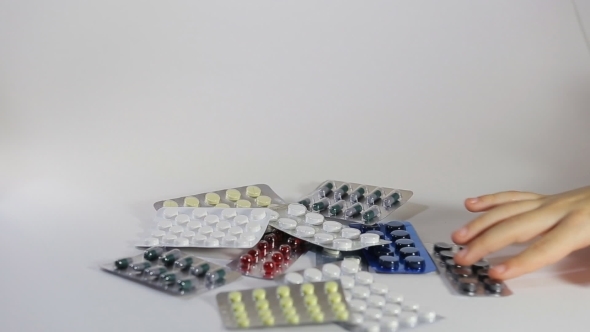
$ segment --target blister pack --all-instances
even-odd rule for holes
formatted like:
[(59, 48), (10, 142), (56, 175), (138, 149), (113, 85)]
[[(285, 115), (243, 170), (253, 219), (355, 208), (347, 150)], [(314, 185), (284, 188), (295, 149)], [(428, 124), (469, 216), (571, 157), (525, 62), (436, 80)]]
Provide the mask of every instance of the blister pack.
[(454, 255), (462, 248), (459, 246), (442, 242), (434, 244), (433, 251), (433, 255), (437, 263), (441, 277), (447, 286), (451, 289), (454, 294), (469, 296), (507, 296), (512, 295), (512, 292), (503, 281), (490, 278), (488, 272), (490, 265), (487, 260), (482, 260), (470, 266), (461, 266), (454, 261)]
[(318, 281), (339, 280), (344, 291), (345, 299), (350, 307), (351, 317), (348, 324), (339, 324), (351, 331), (358, 332), (372, 331), (379, 332), (394, 332), (404, 328), (413, 328), (419, 325), (433, 323), (443, 318), (433, 310), (427, 308), (423, 308), (417, 303), (406, 303), (402, 294), (391, 290), (387, 285), (375, 282), (372, 273), (359, 270), (359, 259), (347, 258), (337, 263), (330, 263), (322, 266), (289, 273), (278, 281), (291, 285), (295, 285), (312, 281)]
[(285, 208), (278, 209), (279, 216), (278, 220), (269, 222), (271, 226), (289, 234), (290, 235), (324, 248), (340, 251), (353, 251), (372, 246), (389, 244), (391, 241), (384, 240), (373, 234), (363, 234), (357, 229), (346, 226), (337, 221), (325, 220), (324, 215), (314, 212), (309, 212), (303, 204), (290, 204)]
[(408, 222), (391, 221), (391, 222), (368, 225), (364, 224), (350, 224), (349, 226), (359, 230), (363, 236), (371, 234), (383, 239), (388, 239), (392, 241), (388, 244), (377, 245), (363, 250), (364, 254), (369, 266), (377, 273), (403, 274), (421, 274), (435, 272), (437, 269), (435, 263), (429, 254), (428, 249), (424, 246), (412, 224)]
[(238, 279), (240, 274), (223, 267), (183, 252), (179, 249), (174, 249), (163, 247), (152, 247), (145, 250), (143, 254), (119, 259), (113, 262), (107, 263), (100, 266), (102, 270), (113, 274), (174, 295), (196, 295), (227, 284)]
[(335, 281), (315, 283), (307, 283), (299, 285), (284, 285), (272, 287), (219, 293), (216, 298), (223, 322), (227, 329), (241, 329), (267, 327), (306, 325), (349, 321), (349, 309), (344, 297), (340, 283)]
[(360, 184), (356, 183), (328, 180), (323, 183), (310, 194), (299, 200), (298, 203), (304, 205), (310, 211), (318, 213), (335, 220), (350, 222), (373, 223), (386, 219), (390, 214), (409, 200), (413, 194), (411, 191)]
[(208, 208), (166, 207), (158, 210), (153, 223), (149, 225), (136, 246), (143, 247), (148, 247), (160, 245), (180, 247), (217, 248), (250, 248), (263, 237), (270, 220), (275, 220), (279, 217), (277, 212), (266, 208)]
[(279, 196), (266, 184), (255, 184), (257, 185), (245, 186), (215, 191), (170, 199), (156, 202), (153, 206), (157, 210), (163, 207), (210, 207), (227, 208), (231, 207), (236, 208), (253, 208), (258, 207), (267, 208), (272, 208), (276, 205), (283, 205), (287, 203)]
[(237, 259), (229, 263), (228, 267), (244, 275), (257, 278), (268, 279), (273, 279), (281, 275), (303, 254), (307, 251), (307, 246), (305, 242), (297, 238), (292, 237), (285, 233), (275, 230), (275, 232), (265, 234), (263, 240), (259, 241), (254, 248), (249, 250)]

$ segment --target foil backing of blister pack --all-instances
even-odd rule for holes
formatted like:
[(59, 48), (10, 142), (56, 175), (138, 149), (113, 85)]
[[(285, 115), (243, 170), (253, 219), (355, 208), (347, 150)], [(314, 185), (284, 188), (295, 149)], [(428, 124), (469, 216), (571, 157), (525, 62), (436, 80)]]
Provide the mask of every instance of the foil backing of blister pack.
[(243, 208), (273, 208), (287, 204), (279, 195), (266, 184), (253, 184), (255, 185), (245, 186), (213, 191), (159, 201), (153, 204), (154, 208), (158, 210), (163, 207), (215, 207), (222, 204), (220, 207)]
[[(336, 180), (328, 180), (319, 185), (313, 192), (301, 198), (297, 202), (306, 206), (310, 211), (317, 212), (332, 220), (337, 220), (343, 222), (354, 222), (370, 224), (385, 220), (392, 213), (407, 202), (413, 195), (412, 191), (349, 182), (345, 182)], [(313, 208), (317, 203), (320, 210)], [(362, 196), (357, 190), (363, 190)], [(381, 194), (377, 198), (377, 190)], [(371, 196), (374, 192), (375, 196)], [(346, 192), (343, 191), (347, 188)]]
[(239, 279), (241, 275), (226, 268), (189, 254), (177, 249), (162, 247), (153, 247), (145, 250), (143, 254), (122, 258), (112, 262), (100, 265), (100, 269), (115, 275), (173, 295), (184, 296), (197, 295), (233, 282)]

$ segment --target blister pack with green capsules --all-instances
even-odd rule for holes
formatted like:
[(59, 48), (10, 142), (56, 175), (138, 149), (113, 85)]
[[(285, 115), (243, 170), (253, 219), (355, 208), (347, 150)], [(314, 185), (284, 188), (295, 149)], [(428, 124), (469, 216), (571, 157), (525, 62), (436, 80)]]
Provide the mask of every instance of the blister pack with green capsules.
[(412, 191), (362, 184), (333, 180), (329, 180), (324, 182), (310, 194), (305, 196), (298, 201), (298, 203), (304, 205), (309, 211), (321, 214), (333, 220), (371, 224), (384, 220), (394, 211), (407, 202), (413, 194)]
[(225, 285), (239, 279), (241, 275), (224, 267), (188, 254), (180, 250), (163, 247), (152, 247), (147, 249), (141, 254), (118, 259), (99, 266), (103, 270), (118, 276), (173, 295), (186, 296), (200, 294)]
[(157, 202), (152, 206), (157, 210), (163, 207), (203, 207), (232, 208), (273, 208), (277, 206), (285, 205), (287, 203), (266, 184), (254, 184), (256, 185), (245, 186), (220, 190), (169, 199)]

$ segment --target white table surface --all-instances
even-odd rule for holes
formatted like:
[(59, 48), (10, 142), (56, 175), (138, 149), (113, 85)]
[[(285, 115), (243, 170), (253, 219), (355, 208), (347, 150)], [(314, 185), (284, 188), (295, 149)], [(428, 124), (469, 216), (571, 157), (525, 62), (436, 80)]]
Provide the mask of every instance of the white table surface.
[[(0, 217), (1, 223), (0, 324), (2, 331), (223, 331), (215, 305), (215, 291), (186, 302), (99, 271), (96, 264), (138, 251), (131, 245), (142, 221), (153, 215), (152, 203), (161, 199), (254, 183), (267, 183), (287, 200), (294, 200), (328, 178), (410, 189), (416, 194), (394, 217), (412, 221), (425, 242), (448, 240), (450, 232), (472, 218), (462, 207), (464, 197), (510, 189), (552, 193), (590, 184), (590, 127), (590, 56), (571, 2), (563, 1), (424, 1), (420, 2), (276, 1), (37, 1), (0, 1)], [(452, 296), (436, 274), (421, 276), (378, 275), (376, 279), (404, 292), (407, 299), (435, 308), (447, 319), (420, 331), (557, 331), (586, 331), (589, 324), (590, 252), (583, 250), (544, 270), (507, 282), (515, 294), (507, 298), (477, 299)], [(222, 290), (270, 285), (274, 282), (245, 278)], [(236, 251), (200, 251), (198, 255), (229, 261)], [(336, 325), (302, 328), (297, 331), (341, 331)], [(298, 268), (311, 265), (312, 255), (297, 261)], [(499, 259), (522, 248), (510, 248), (493, 256)]]

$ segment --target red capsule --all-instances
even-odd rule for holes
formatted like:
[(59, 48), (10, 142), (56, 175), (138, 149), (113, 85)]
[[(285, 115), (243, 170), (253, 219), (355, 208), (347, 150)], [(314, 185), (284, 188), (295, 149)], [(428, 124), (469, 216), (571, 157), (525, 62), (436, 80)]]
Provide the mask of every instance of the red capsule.
[(255, 249), (250, 249), (247, 254), (249, 254), (253, 259), (253, 264), (257, 264), (260, 260), (261, 259), (259, 251)]
[(300, 247), (302, 241), (300, 239), (292, 237), (290, 237), (287, 242), (293, 249), (296, 249)]
[(254, 262), (254, 258), (249, 254), (245, 254), (240, 257), (240, 263), (244, 265), (252, 265)]
[(284, 244), (279, 247), (280, 254), (281, 252), (285, 260), (290, 260), (291, 252), (291, 247), (288, 245)]
[(275, 275), (276, 269), (275, 263), (271, 261), (270, 261), (263, 263), (263, 269), (265, 278), (266, 277), (271, 277)]
[(261, 240), (257, 245), (257, 247), (260, 252), (260, 254), (261, 258), (266, 256), (270, 247), (270, 245), (267, 241), (263, 240)]
[(268, 242), (270, 246), (271, 250), (272, 249), (276, 248), (277, 241), (277, 237), (276, 234), (272, 233), (271, 233), (264, 236), (264, 240)]
[(272, 261), (276, 263), (276, 264), (279, 268), (282, 264), (284, 259), (283, 254), (279, 252), (275, 252), (272, 256)]

